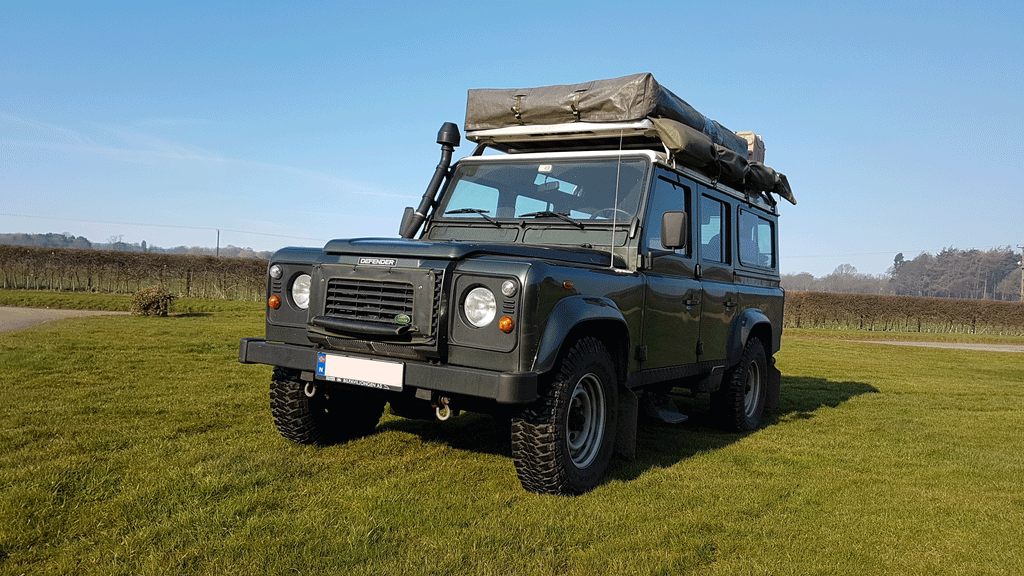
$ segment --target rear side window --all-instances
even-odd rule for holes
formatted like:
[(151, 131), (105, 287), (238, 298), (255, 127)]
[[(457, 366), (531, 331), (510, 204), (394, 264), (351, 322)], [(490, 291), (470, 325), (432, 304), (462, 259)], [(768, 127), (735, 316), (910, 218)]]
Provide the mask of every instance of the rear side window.
[(774, 223), (747, 210), (739, 210), (739, 257), (740, 263), (746, 266), (751, 266), (763, 268), (775, 268)]
[(728, 236), (727, 230), (728, 214), (728, 207), (722, 202), (707, 196), (702, 196), (700, 202), (700, 227), (701, 259), (709, 261), (725, 263), (730, 262), (725, 240)]

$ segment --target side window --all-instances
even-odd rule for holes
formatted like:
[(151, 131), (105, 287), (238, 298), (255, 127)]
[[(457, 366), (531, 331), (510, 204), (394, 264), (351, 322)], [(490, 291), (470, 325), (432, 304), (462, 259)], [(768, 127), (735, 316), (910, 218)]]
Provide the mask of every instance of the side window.
[[(646, 215), (646, 223), (644, 227), (644, 240), (647, 248), (653, 250), (666, 250), (661, 243), (661, 224), (662, 214), (667, 211), (684, 211), (691, 215), (690, 204), (690, 188), (689, 188), (662, 175), (656, 179), (654, 188), (649, 200)], [(682, 256), (688, 257), (693, 253), (688, 241), (687, 249), (675, 251)]]
[(725, 242), (728, 237), (728, 208), (726, 204), (713, 198), (701, 195), (700, 204), (700, 230), (701, 258), (704, 260), (723, 263), (729, 263), (729, 256)]
[(740, 210), (739, 219), (739, 259), (743, 265), (767, 268), (774, 268), (775, 263), (774, 250), (774, 231), (772, 222), (746, 210)]

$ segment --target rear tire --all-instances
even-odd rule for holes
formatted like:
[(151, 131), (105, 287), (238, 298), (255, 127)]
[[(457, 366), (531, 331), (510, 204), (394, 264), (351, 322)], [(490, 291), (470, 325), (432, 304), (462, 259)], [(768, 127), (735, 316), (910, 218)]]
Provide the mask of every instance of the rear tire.
[(752, 337), (747, 342), (741, 355), (740, 362), (725, 375), (720, 389), (712, 395), (712, 407), (724, 429), (740, 432), (748, 432), (758, 428), (765, 409), (768, 392), (768, 370), (766, 353), (760, 340)]
[(604, 345), (598, 339), (587, 337), (575, 343), (560, 363), (553, 382), (541, 388), (538, 400), (512, 418), (511, 433), (513, 459), (518, 476), (525, 490), (541, 494), (579, 494), (591, 490), (602, 480), (612, 454), (616, 425), (618, 388), (615, 367)]
[(317, 383), (313, 397), (306, 396), (305, 389), (315, 383), (301, 379), (297, 371), (275, 367), (270, 392), (271, 410), (276, 427), (282, 436), (295, 443), (322, 446), (344, 442), (371, 434), (374, 430), (383, 412), (385, 400), (336, 387), (329, 387), (322, 382)]

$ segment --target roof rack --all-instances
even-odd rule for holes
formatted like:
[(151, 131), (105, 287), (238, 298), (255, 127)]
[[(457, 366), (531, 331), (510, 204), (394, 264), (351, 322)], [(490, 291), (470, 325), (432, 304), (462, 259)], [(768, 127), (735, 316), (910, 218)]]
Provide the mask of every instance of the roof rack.
[(465, 134), (468, 140), (510, 153), (544, 151), (569, 151), (650, 149), (672, 154), (662, 141), (657, 130), (649, 118), (637, 121), (596, 123), (592, 122), (576, 122), (556, 124), (514, 126), (472, 131)]
[(743, 157), (722, 146), (713, 144), (706, 136), (678, 122), (663, 118), (647, 119), (622, 122), (573, 122), (554, 124), (534, 124), (468, 131), (465, 138), (478, 144), (477, 155), (485, 146), (507, 153), (624, 150), (651, 150), (664, 153), (673, 161), (748, 194), (773, 193), (797, 204), (786, 177), (759, 162), (749, 162)]
[(763, 164), (763, 142), (753, 133), (737, 134), (703, 115), (654, 80), (649, 72), (616, 78), (571, 85), (559, 85), (521, 89), (472, 89), (468, 91), (465, 128), (467, 139), (480, 144), (474, 154), (482, 153), (485, 146), (506, 152), (625, 150), (646, 149), (665, 152), (673, 161), (745, 192), (771, 192), (796, 204), (786, 176)]

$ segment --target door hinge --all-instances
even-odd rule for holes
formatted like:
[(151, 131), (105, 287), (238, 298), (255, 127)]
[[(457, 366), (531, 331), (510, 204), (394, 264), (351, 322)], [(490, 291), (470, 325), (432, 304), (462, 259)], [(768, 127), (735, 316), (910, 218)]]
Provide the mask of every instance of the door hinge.
[(704, 347), (703, 342), (702, 340), (698, 340), (696, 346), (696, 356), (700, 356), (704, 354)]
[(635, 353), (635, 357), (638, 362), (643, 362), (647, 361), (648, 356), (647, 355), (647, 345), (640, 345), (636, 347)]

